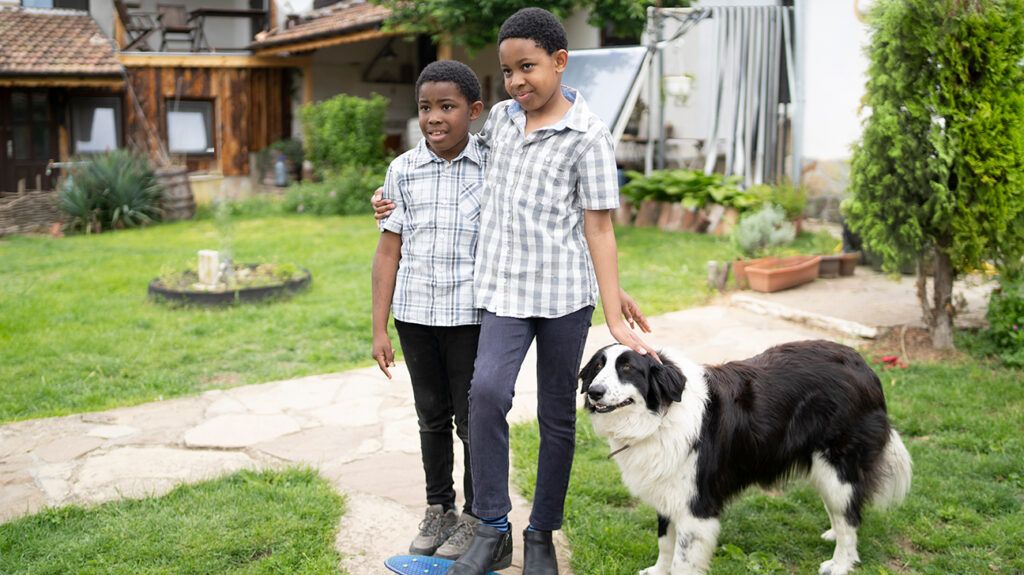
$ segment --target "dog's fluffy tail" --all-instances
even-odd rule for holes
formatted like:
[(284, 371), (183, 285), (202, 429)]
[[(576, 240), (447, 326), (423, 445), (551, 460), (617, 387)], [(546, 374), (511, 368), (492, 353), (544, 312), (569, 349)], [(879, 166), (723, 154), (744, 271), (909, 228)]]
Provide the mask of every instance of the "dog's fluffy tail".
[(870, 501), (873, 505), (881, 509), (886, 509), (899, 505), (905, 498), (910, 489), (912, 478), (912, 461), (909, 453), (896, 430), (891, 428), (890, 436), (878, 465), (879, 480)]

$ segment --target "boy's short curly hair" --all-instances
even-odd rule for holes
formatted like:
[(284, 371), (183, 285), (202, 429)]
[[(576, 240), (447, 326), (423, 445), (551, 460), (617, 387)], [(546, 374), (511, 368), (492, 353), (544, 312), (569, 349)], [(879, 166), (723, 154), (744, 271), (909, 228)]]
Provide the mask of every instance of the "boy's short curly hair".
[(521, 9), (504, 21), (500, 29), (498, 40), (499, 46), (505, 39), (525, 39), (532, 40), (549, 54), (553, 54), (559, 50), (568, 50), (566, 31), (560, 21), (550, 12), (541, 8), (531, 7)]
[(421, 72), (415, 86), (417, 100), (422, 84), (429, 82), (453, 82), (469, 104), (481, 101), (481, 86), (478, 78), (471, 68), (460, 62), (452, 60), (440, 60), (428, 64)]

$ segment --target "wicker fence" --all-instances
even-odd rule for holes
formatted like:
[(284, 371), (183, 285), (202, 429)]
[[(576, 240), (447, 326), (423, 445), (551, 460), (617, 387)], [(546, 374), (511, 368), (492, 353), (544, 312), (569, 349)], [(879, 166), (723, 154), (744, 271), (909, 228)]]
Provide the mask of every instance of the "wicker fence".
[(0, 236), (11, 234), (36, 232), (48, 230), (55, 222), (60, 222), (62, 218), (57, 191), (26, 191), (13, 195), (0, 197)]

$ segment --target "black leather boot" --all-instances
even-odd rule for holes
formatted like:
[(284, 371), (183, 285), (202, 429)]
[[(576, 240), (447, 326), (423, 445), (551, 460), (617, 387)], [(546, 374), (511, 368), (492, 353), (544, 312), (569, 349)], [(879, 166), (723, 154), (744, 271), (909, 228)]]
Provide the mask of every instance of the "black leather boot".
[(511, 524), (508, 532), (501, 532), (494, 528), (482, 524), (477, 526), (476, 532), (468, 549), (448, 571), (448, 575), (485, 575), (489, 572), (504, 569), (511, 565), (512, 557), (512, 547)]
[(524, 546), (524, 560), (523, 575), (558, 575), (558, 570), (556, 554), (552, 539), (552, 531), (540, 531), (527, 529), (523, 532)]

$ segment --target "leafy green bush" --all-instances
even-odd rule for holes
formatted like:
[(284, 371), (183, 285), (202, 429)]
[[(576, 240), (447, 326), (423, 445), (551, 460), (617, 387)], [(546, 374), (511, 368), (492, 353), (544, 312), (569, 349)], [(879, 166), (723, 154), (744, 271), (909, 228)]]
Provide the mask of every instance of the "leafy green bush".
[(368, 99), (342, 94), (324, 101), (300, 108), (300, 117), (303, 127), (306, 156), (320, 172), (339, 170), (346, 166), (379, 166), (385, 162), (384, 125), (389, 99), (376, 95)]
[(807, 202), (806, 194), (803, 188), (797, 187), (789, 183), (783, 183), (770, 187), (771, 191), (769, 195), (769, 200), (782, 208), (789, 219), (793, 220), (802, 216)]
[(648, 176), (636, 171), (630, 171), (626, 173), (631, 180), (620, 189), (635, 205), (647, 200), (675, 203), (680, 203), (687, 208), (699, 208), (711, 203), (717, 203), (744, 211), (759, 204), (761, 200), (754, 194), (739, 189), (738, 185), (739, 179), (735, 177), (726, 177), (718, 173), (706, 174), (701, 170), (673, 169), (654, 171)]
[(117, 150), (92, 156), (70, 171), (69, 177), (59, 193), (61, 206), (69, 216), (71, 229), (81, 229), (88, 233), (106, 228), (118, 229), (142, 226), (159, 220), (161, 215), (159, 204), (162, 192), (145, 157), (126, 150)]
[(760, 257), (766, 255), (770, 249), (793, 242), (795, 235), (795, 230), (793, 225), (787, 220), (785, 212), (781, 207), (766, 203), (760, 210), (742, 218), (733, 231), (733, 240), (739, 250), (747, 257)]
[(329, 173), (322, 182), (304, 182), (292, 185), (287, 191), (284, 202), (284, 209), (289, 212), (308, 213), (319, 215), (344, 215), (368, 213), (372, 212), (369, 199), (374, 190), (384, 183), (384, 170), (378, 167), (347, 166), (335, 173)]
[(1004, 269), (1000, 276), (999, 287), (993, 291), (990, 297), (987, 316), (990, 326), (986, 332), (986, 336), (994, 346), (995, 353), (1008, 365), (1016, 367), (1024, 367), (1024, 273), (1020, 270)]

